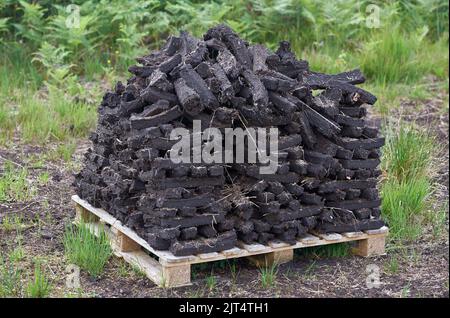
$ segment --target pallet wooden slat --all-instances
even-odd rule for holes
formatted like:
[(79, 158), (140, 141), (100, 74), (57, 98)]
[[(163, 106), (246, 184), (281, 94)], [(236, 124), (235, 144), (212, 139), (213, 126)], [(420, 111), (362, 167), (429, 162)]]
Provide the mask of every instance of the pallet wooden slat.
[(276, 248), (274, 249), (279, 248), (287, 247), (291, 246), (287, 243), (279, 241), (270, 241), (272, 242), (268, 242), (268, 245), (272, 248)]
[(346, 232), (341, 234), (348, 238), (354, 238), (364, 236), (364, 233), (360, 231), (356, 232)]
[(212, 252), (210, 253), (206, 253), (198, 254), (198, 258), (199, 257), (202, 259), (208, 259), (215, 258), (219, 257), (220, 254), (217, 252)]
[(317, 236), (327, 241), (337, 241), (342, 239), (342, 235), (341, 235), (337, 233), (328, 233), (324, 234), (320, 233), (313, 233)]
[(383, 234), (388, 232), (388, 227), (384, 226), (378, 229), (370, 230), (366, 230), (365, 233), (368, 234)]
[(246, 251), (237, 247), (235, 247), (233, 248), (219, 252), (222, 254), (227, 258), (230, 257), (236, 257), (240, 255), (246, 254)]
[(311, 234), (308, 234), (301, 238), (300, 237), (300, 242), (306, 245), (309, 245), (317, 243), (320, 239), (320, 238), (316, 236)]
[[(176, 287), (190, 285), (191, 264), (195, 264), (233, 258), (246, 257), (253, 263), (259, 266), (267, 266), (275, 263), (280, 264), (293, 260), (293, 249), (346, 242), (356, 241), (357, 245), (353, 250), (354, 254), (367, 257), (385, 254), (385, 239), (389, 231), (388, 227), (361, 232), (319, 234), (310, 233), (298, 239), (296, 244), (292, 245), (276, 240), (270, 242), (266, 245), (258, 244), (246, 244), (238, 241), (238, 246), (224, 251), (185, 256), (176, 256), (168, 251), (158, 251), (153, 248), (133, 231), (102, 209), (96, 208), (74, 194), (71, 199), (75, 204), (77, 213), (76, 218), (77, 223), (83, 222), (96, 236), (103, 227), (109, 239), (115, 255), (122, 258), (127, 262), (136, 266), (146, 274), (148, 278), (159, 286)], [(151, 254), (157, 258), (152, 258)]]
[(238, 242), (238, 245), (242, 248), (246, 250), (250, 253), (256, 253), (267, 252), (271, 251), (271, 248), (268, 246), (263, 245), (258, 243), (252, 244), (247, 244), (240, 242)]

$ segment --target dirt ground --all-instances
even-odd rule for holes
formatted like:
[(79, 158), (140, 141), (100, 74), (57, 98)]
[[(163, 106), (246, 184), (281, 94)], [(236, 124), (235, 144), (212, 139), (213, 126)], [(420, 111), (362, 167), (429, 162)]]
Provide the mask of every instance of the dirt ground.
[[(448, 214), (445, 233), (438, 238), (432, 236), (429, 228), (416, 242), (400, 247), (388, 244), (386, 257), (362, 258), (354, 256), (332, 258), (320, 257), (311, 253), (296, 253), (294, 261), (279, 267), (274, 286), (263, 289), (259, 270), (242, 259), (236, 262), (236, 275), (231, 274), (230, 263), (215, 263), (193, 268), (193, 286), (174, 289), (159, 288), (137, 271), (127, 267), (123, 261), (112, 257), (100, 278), (94, 280), (85, 273), (81, 273), (81, 289), (77, 291), (66, 289), (66, 268), (68, 263), (64, 256), (62, 239), (65, 225), (72, 222), (75, 212), (69, 198), (74, 192), (71, 186), (74, 171), (80, 168), (82, 155), (89, 145), (86, 141), (80, 141), (72, 163), (46, 161), (40, 165), (35, 163), (41, 155), (48, 151), (48, 146), (44, 148), (17, 143), (7, 148), (0, 148), (0, 164), (9, 159), (18, 167), (27, 166), (30, 172), (29, 179), (37, 188), (34, 196), (25, 202), (9, 203), (0, 203), (0, 220), (6, 216), (19, 215), (24, 219), (20, 232), (6, 230), (0, 226), (0, 253), (8, 253), (16, 248), (20, 241), (25, 253), (19, 264), (29, 276), (33, 273), (33, 259), (37, 257), (41, 260), (53, 286), (51, 296), (56, 297), (261, 297), (449, 297), (449, 263)], [(425, 112), (421, 113), (413, 103), (405, 101), (397, 115), (409, 120), (414, 120), (422, 127), (432, 132), (443, 147), (440, 156), (436, 190), (437, 202), (448, 202), (448, 113), (441, 111), (442, 107), (436, 106), (439, 101), (430, 101)], [(49, 173), (49, 181), (41, 185), (37, 180), (44, 171)], [(367, 280), (379, 273), (379, 284), (368, 285)]]

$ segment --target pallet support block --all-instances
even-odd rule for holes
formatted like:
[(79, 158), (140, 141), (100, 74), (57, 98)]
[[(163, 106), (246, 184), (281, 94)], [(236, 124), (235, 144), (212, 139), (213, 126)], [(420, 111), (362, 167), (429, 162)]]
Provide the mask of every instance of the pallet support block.
[(357, 241), (357, 246), (352, 250), (353, 254), (360, 256), (367, 257), (385, 255), (385, 241), (386, 235), (380, 235)]
[(118, 248), (120, 252), (126, 252), (137, 251), (141, 249), (141, 246), (127, 236), (120, 232), (118, 232), (116, 237), (116, 241), (117, 247)]
[(292, 261), (293, 259), (294, 250), (292, 249), (285, 249), (287, 250), (276, 251), (264, 254), (252, 256), (248, 257), (249, 261), (258, 267), (269, 267), (274, 265), (278, 265), (286, 263)]
[(90, 223), (95, 223), (99, 222), (99, 217), (93, 214), (89, 211), (80, 205), (79, 204), (75, 204), (76, 211), (76, 215), (75, 219), (77, 222)]
[(166, 266), (162, 265), (162, 283), (163, 287), (171, 288), (172, 287), (177, 287), (186, 286), (191, 284), (191, 264), (181, 264), (183, 265), (170, 266)]

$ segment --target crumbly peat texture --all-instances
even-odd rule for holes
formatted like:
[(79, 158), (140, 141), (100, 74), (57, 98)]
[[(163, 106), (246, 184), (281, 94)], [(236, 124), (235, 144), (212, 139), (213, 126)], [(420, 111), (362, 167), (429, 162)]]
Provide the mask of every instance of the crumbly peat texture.
[[(376, 187), (379, 174), (380, 148), (385, 143), (377, 128), (365, 122), (366, 109), (376, 101), (376, 97), (355, 85), (366, 81), (359, 70), (330, 75), (310, 71), (307, 61), (296, 59), (287, 42), (281, 42), (277, 52), (272, 52), (261, 45), (250, 45), (224, 24), (210, 29), (200, 40), (183, 32), (178, 37), (172, 36), (162, 49), (137, 59), (139, 64), (128, 69), (133, 75), (125, 85), (118, 81), (114, 91), (106, 93), (100, 106), (97, 130), (91, 134), (92, 148), (86, 153), (84, 167), (76, 176), (75, 187), (80, 197), (105, 210), (133, 229), (155, 249), (168, 250), (179, 256), (224, 250), (234, 247), (238, 241), (266, 243), (271, 240), (279, 240), (292, 244), (309, 231), (324, 232), (345, 232), (380, 228), (383, 224), (380, 215), (380, 198)], [(178, 141), (169, 139), (171, 131), (177, 127), (193, 130), (193, 120), (200, 120), (204, 129), (210, 127), (224, 128), (277, 127), (279, 131), (279, 151), (278, 166), (275, 174), (260, 174), (259, 164), (174, 164), (169, 157), (169, 150)]]

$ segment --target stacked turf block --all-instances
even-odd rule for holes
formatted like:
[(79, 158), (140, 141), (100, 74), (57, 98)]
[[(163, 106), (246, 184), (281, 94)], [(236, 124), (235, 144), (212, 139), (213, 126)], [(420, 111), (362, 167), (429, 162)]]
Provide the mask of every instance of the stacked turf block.
[[(379, 174), (380, 148), (384, 142), (376, 127), (371, 127), (365, 122), (366, 109), (377, 100), (372, 94), (356, 86), (365, 80), (359, 70), (330, 75), (310, 71), (306, 61), (296, 59), (287, 42), (281, 42), (278, 50), (273, 53), (261, 45), (250, 45), (238, 37), (228, 26), (220, 25), (209, 30), (201, 40), (184, 33), (170, 38), (162, 49), (138, 59), (139, 65), (128, 68), (133, 75), (125, 85), (119, 82), (113, 91), (106, 93), (100, 106), (97, 130), (91, 135), (92, 147), (86, 154), (85, 165), (75, 179), (77, 193), (93, 205), (104, 209), (133, 229), (156, 249), (172, 251), (177, 256), (225, 250), (234, 247), (238, 240), (248, 243), (280, 240), (292, 244), (309, 231), (324, 232), (344, 232), (380, 228), (383, 224), (380, 218), (380, 201), (376, 187)], [(185, 128), (193, 132), (193, 120), (200, 120), (202, 130), (209, 127), (224, 128), (278, 127), (279, 131), (279, 157), (275, 174), (261, 174), (260, 165), (251, 163), (222, 164), (184, 163), (176, 164), (169, 158), (170, 150), (177, 141), (169, 138), (174, 128)]]

